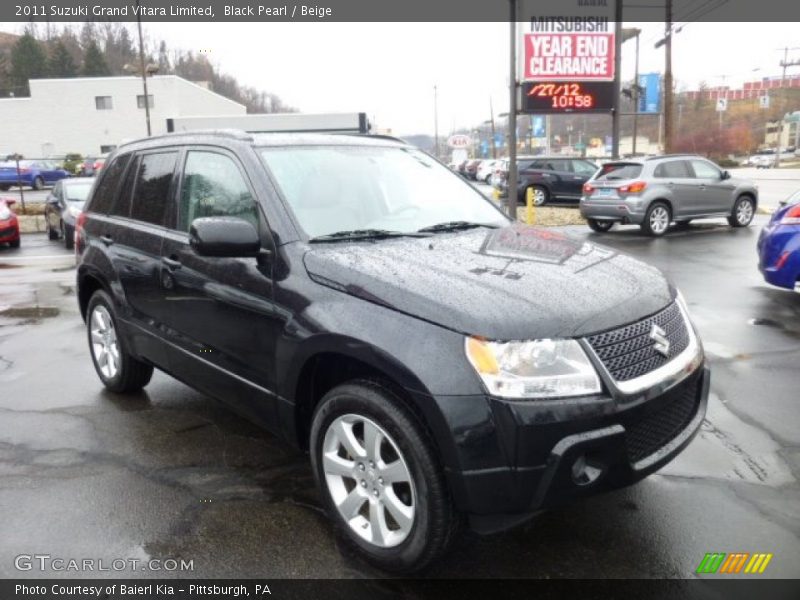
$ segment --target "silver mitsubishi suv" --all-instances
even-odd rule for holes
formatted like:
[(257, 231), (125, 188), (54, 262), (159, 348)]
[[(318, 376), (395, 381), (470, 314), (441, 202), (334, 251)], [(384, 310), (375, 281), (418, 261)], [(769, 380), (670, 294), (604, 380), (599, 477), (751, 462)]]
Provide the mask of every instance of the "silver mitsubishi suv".
[(608, 162), (584, 185), (580, 205), (580, 212), (595, 232), (607, 232), (617, 223), (640, 225), (644, 232), (653, 236), (663, 236), (672, 222), (686, 226), (692, 219), (704, 217), (726, 217), (731, 227), (747, 227), (752, 220), (758, 203), (758, 188), (750, 181), (733, 178), (729, 173), (703, 157), (692, 155), (667, 155), (647, 158)]

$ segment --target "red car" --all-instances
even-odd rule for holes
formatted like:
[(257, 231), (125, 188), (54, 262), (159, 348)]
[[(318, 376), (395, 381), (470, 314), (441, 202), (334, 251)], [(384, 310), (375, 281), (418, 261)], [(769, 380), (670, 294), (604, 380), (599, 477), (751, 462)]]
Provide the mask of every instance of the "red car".
[(0, 244), (8, 244), (13, 248), (18, 248), (20, 245), (20, 231), (17, 216), (10, 210), (10, 206), (15, 203), (15, 199), (5, 198), (0, 198)]

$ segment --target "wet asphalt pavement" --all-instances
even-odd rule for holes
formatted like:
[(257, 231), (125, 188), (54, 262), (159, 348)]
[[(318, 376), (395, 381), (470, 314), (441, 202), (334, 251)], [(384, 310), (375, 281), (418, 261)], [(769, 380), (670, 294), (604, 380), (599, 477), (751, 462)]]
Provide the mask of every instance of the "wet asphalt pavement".
[[(381, 575), (352, 556), (343, 555), (321, 510), (306, 458), (208, 398), (158, 372), (143, 394), (123, 398), (103, 391), (92, 367), (74, 293), (74, 259), (62, 247), (35, 234), (24, 236), (21, 251), (0, 251), (0, 577), (36, 577), (42, 573), (14, 569), (16, 555), (37, 553), (66, 558), (176, 558), (193, 561), (194, 569), (182, 577), (360, 577)], [(704, 341), (712, 371), (712, 388), (706, 424), (691, 446), (665, 469), (632, 487), (549, 512), (508, 533), (482, 538), (467, 533), (449, 556), (428, 573), (435, 577), (578, 577), (582, 578), (691, 577), (706, 552), (769, 552), (775, 555), (763, 577), (800, 577), (800, 295), (766, 286), (757, 271), (755, 245), (763, 216), (750, 229), (732, 230), (722, 221), (706, 221), (658, 240), (642, 237), (636, 228), (617, 228), (603, 236), (582, 227), (565, 228), (581, 238), (605, 243), (660, 267), (684, 292)], [(164, 576), (165, 572), (123, 571), (116, 576), (137, 577)]]

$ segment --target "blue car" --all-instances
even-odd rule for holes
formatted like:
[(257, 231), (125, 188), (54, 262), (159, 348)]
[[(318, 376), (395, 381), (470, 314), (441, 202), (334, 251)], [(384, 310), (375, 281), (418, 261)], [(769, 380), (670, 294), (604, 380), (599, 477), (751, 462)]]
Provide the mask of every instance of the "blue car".
[(17, 163), (12, 161), (0, 163), (0, 190), (6, 191), (13, 186), (21, 185), (30, 187), (36, 190), (40, 190), (49, 185), (53, 185), (58, 181), (70, 176), (69, 172), (59, 167), (55, 161), (45, 160), (20, 160), (19, 165), (19, 174), (17, 170)]
[(759, 267), (766, 281), (773, 285), (790, 289), (800, 292), (800, 191), (796, 191), (788, 200), (783, 202), (762, 231), (758, 240)]

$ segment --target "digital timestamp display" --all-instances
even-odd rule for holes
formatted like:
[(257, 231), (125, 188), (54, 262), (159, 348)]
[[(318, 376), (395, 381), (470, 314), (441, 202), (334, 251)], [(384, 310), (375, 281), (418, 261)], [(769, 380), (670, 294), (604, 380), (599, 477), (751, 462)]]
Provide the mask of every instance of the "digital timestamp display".
[(526, 113), (598, 112), (607, 112), (613, 108), (613, 100), (614, 82), (549, 82), (523, 82), (522, 89), (520, 111)]

